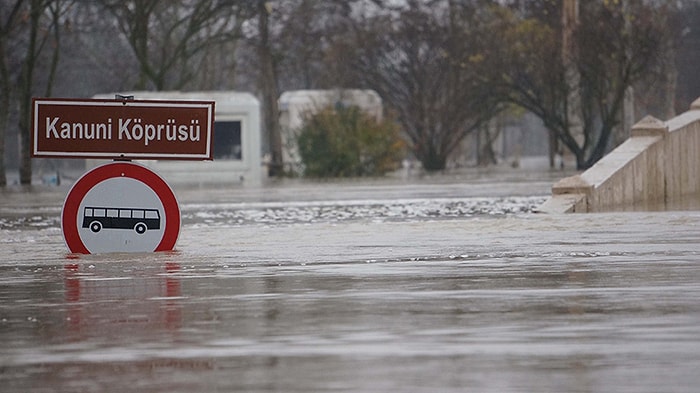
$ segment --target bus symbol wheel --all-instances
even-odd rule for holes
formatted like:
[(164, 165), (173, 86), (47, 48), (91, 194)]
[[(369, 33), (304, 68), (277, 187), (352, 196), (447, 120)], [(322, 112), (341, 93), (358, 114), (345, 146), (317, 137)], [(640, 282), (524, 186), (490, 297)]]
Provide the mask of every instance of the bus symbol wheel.
[(96, 233), (100, 232), (102, 228), (102, 224), (98, 221), (92, 221), (89, 226), (90, 230), (95, 233)]
[(141, 221), (134, 226), (134, 230), (139, 234), (143, 234), (145, 233), (147, 229), (147, 225)]

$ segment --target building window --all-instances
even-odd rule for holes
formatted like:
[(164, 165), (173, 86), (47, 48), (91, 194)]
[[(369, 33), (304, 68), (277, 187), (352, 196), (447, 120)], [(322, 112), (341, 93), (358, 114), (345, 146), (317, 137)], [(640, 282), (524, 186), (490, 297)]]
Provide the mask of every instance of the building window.
[(242, 160), (241, 129), (241, 121), (216, 121), (214, 124), (214, 137), (213, 141), (214, 155), (214, 159), (231, 160)]

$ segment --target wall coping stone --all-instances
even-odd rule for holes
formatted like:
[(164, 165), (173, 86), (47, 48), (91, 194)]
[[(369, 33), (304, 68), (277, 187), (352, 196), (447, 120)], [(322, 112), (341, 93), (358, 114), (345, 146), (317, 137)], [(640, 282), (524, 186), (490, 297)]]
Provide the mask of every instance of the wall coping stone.
[(700, 110), (700, 97), (694, 101), (692, 102), (690, 108), (692, 110)]
[(652, 116), (648, 115), (642, 119), (634, 125), (632, 126), (630, 134), (632, 137), (643, 136), (664, 136), (668, 134), (669, 130), (668, 126), (662, 121)]
[(570, 176), (562, 179), (555, 183), (552, 188), (552, 192), (554, 195), (575, 194), (579, 194), (590, 195), (594, 187), (594, 186), (587, 181), (578, 174), (576, 175)]

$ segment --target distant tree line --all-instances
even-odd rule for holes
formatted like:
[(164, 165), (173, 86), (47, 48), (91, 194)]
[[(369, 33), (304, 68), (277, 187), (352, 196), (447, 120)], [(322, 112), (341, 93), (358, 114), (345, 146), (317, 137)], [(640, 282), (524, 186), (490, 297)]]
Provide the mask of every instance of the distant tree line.
[[(649, 113), (664, 119), (685, 108), (700, 95), (700, 75), (696, 71), (700, 55), (700, 3), (693, 0), (376, 0), (95, 0), (7, 0), (0, 3), (0, 186), (6, 185), (5, 166), (19, 167), (21, 184), (31, 183), (32, 162), (29, 156), (30, 106), (32, 96), (89, 97), (98, 93), (131, 89), (164, 90), (235, 89), (253, 91), (262, 102), (264, 139), (271, 157), (270, 175), (280, 175), (283, 167), (277, 99), (283, 90), (315, 88), (364, 88), (376, 90), (399, 123), (411, 154), (428, 170), (442, 170), (465, 136), (483, 127), (498, 114), (521, 107), (539, 117), (549, 132), (551, 151), (568, 150), (575, 156), (578, 169), (588, 168), (624, 138), (626, 106), (634, 102), (636, 119)], [(12, 136), (19, 146), (5, 145)]]

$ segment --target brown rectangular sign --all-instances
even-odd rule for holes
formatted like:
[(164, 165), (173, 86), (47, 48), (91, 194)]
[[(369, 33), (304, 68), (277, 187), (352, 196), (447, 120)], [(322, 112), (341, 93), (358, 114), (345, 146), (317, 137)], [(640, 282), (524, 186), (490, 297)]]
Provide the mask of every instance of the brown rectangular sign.
[(212, 142), (213, 138), (214, 101), (116, 100), (92, 99), (64, 99), (34, 98), (32, 122), (32, 157), (100, 158), (196, 160), (213, 160)]

